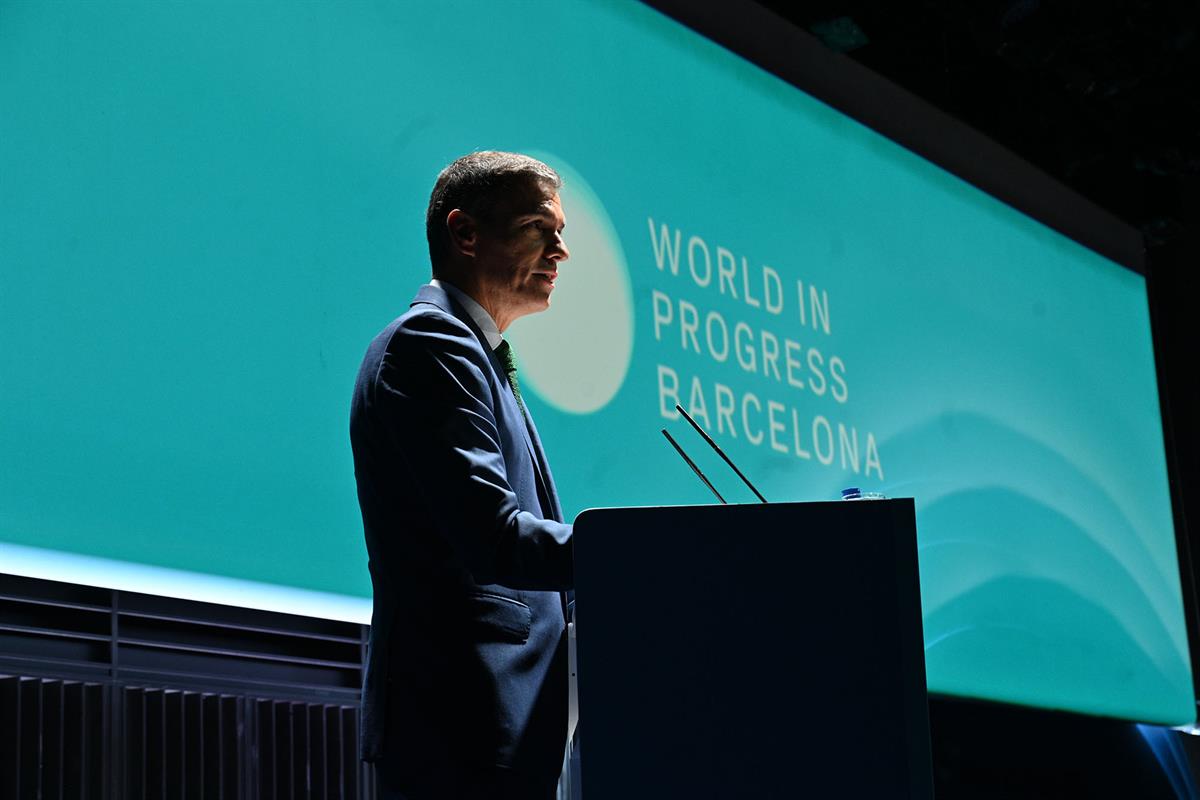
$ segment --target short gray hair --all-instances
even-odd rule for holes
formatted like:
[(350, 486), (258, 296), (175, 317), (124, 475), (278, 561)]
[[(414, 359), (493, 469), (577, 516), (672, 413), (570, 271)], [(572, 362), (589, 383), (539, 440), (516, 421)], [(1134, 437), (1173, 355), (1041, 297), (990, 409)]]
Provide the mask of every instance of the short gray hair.
[(484, 222), (491, 221), (491, 214), (498, 201), (514, 189), (536, 183), (559, 189), (562, 184), (560, 176), (550, 167), (540, 161), (522, 154), (496, 151), (479, 151), (459, 158), (442, 170), (432, 191), (426, 215), (426, 231), (432, 267), (435, 274), (445, 261), (449, 251), (449, 238), (445, 223), (447, 215), (457, 207)]

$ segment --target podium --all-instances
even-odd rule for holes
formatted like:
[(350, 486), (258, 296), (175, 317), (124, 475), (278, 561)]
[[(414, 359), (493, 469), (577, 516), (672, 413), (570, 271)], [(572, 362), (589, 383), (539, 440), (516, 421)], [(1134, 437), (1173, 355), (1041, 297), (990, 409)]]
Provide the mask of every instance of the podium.
[(933, 791), (913, 501), (908, 500), (604, 509), (585, 510), (574, 524), (575, 583), (580, 731), (580, 787), (583, 800), (651, 798), (931, 798)]

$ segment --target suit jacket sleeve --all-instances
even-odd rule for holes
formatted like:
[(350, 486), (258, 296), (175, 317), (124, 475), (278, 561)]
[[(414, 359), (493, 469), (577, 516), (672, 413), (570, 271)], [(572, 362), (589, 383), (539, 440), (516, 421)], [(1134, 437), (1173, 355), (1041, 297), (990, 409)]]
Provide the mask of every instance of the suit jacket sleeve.
[(494, 404), (496, 400), (489, 377), (495, 373), (477, 338), (463, 323), (445, 314), (413, 314), (394, 332), (383, 355), (375, 384), (376, 419), (397, 452), (404, 458), (441, 531), (479, 584), (498, 583), (518, 589), (561, 590), (572, 587), (571, 526), (522, 511), (508, 480)]

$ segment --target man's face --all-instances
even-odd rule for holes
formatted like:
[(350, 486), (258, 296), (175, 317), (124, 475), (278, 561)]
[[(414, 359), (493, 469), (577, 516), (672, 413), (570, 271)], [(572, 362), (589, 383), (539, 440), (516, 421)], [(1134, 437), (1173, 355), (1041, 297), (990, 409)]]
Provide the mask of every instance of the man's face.
[(477, 298), (492, 315), (502, 331), (516, 318), (548, 309), (560, 263), (570, 256), (562, 237), (565, 219), (557, 191), (549, 186), (532, 181), (501, 200), (493, 211), (491, 223), (479, 224), (475, 249), (475, 271), (483, 298)]

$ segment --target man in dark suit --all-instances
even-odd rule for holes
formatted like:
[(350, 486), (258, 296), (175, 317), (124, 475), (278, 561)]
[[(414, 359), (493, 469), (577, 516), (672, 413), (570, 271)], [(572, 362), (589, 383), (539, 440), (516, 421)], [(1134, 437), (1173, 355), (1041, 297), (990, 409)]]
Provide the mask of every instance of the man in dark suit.
[(375, 763), (382, 796), (412, 800), (428, 798), (553, 798), (567, 736), (566, 592), (572, 585), (571, 527), (566, 525), (536, 429), (521, 400), (510, 348), (501, 335), (516, 318), (548, 309), (559, 265), (568, 258), (557, 174), (545, 164), (518, 154), (481, 152), (458, 159), (441, 173), (432, 192), (426, 221), (434, 281), (421, 288), (408, 311), (385, 328), (369, 346), (357, 378), (351, 412), (351, 440), (374, 591), (374, 606), (362, 706), (362, 757)]

